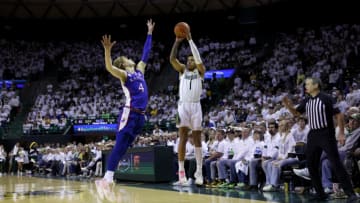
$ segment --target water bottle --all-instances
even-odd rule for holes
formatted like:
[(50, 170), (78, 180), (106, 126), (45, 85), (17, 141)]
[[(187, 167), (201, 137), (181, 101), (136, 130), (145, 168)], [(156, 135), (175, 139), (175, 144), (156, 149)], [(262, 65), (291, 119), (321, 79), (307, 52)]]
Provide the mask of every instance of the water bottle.
[(233, 158), (234, 154), (234, 152), (232, 148), (231, 147), (228, 153), (228, 158), (231, 159)]
[(284, 192), (286, 192), (286, 194), (289, 190), (289, 186), (288, 182), (285, 182), (284, 185)]

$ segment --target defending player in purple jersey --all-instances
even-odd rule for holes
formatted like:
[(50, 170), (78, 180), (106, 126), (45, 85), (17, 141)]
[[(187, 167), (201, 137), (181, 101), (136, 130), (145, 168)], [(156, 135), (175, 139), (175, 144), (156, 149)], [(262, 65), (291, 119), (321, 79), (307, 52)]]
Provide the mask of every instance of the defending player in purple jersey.
[(121, 109), (119, 117), (118, 129), (116, 135), (116, 143), (109, 157), (107, 165), (107, 170), (103, 179), (98, 180), (95, 182), (98, 193), (101, 199), (105, 198), (110, 199), (112, 195), (110, 186), (113, 182), (114, 172), (118, 165), (120, 159), (126, 152), (128, 148), (132, 143), (137, 135), (140, 134), (145, 121), (145, 111), (148, 101), (148, 89), (144, 78), (145, 68), (151, 48), (152, 38), (152, 34), (155, 24), (150, 18), (147, 22), (148, 31), (146, 41), (143, 50), (143, 54), (140, 62), (135, 66), (134, 61), (124, 56), (121, 56), (115, 59), (112, 64), (111, 55), (111, 49), (116, 42), (111, 40), (111, 35), (104, 35), (101, 41), (105, 51), (105, 62), (106, 68), (112, 75), (120, 80), (125, 94), (126, 100), (125, 106)]

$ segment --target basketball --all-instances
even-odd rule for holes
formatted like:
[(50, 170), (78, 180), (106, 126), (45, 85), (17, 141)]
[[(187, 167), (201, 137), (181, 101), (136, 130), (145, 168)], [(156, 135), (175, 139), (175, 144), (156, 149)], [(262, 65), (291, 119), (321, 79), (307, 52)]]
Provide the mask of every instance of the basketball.
[(186, 38), (187, 34), (190, 32), (190, 28), (188, 24), (185, 22), (180, 22), (176, 24), (174, 28), (174, 32), (176, 37), (181, 38)]

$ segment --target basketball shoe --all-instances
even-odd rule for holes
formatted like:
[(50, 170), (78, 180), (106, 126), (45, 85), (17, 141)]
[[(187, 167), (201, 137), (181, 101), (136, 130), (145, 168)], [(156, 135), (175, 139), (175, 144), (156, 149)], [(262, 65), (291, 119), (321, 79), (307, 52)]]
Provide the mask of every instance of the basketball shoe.
[(187, 180), (185, 173), (185, 171), (179, 171), (178, 174), (179, 180), (176, 182), (172, 184), (175, 186), (190, 186), (189, 182)]
[(102, 200), (106, 199), (110, 201), (115, 200), (115, 196), (113, 190), (114, 182), (108, 182), (107, 180), (103, 179), (98, 179), (100, 180), (96, 180), (95, 183), (97, 192), (101, 200)]
[(195, 184), (199, 186), (203, 185), (203, 180), (202, 171), (196, 171), (194, 175), (195, 179)]

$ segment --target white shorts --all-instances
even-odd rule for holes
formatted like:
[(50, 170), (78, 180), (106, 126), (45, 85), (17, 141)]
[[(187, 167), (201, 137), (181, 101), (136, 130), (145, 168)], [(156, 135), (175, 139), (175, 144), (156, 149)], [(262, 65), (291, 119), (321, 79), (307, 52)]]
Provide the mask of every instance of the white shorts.
[(189, 103), (179, 102), (178, 105), (178, 112), (180, 121), (179, 122), (178, 127), (188, 127), (192, 130), (202, 130), (202, 111), (200, 102), (193, 103)]

